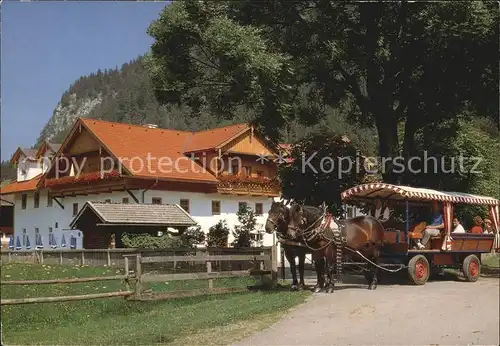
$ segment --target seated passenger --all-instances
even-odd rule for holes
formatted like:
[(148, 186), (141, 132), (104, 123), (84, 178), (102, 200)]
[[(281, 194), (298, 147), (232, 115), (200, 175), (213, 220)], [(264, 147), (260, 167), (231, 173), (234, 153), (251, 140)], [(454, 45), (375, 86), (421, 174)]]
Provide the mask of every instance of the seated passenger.
[(387, 203), (383, 213), (379, 218), (380, 221), (384, 223), (387, 222), (392, 215), (393, 214), (393, 210), (390, 208), (390, 204), (388, 203)]
[(453, 224), (455, 228), (454, 229), (452, 233), (466, 233), (466, 232), (464, 228), (461, 224), (457, 218), (454, 218), (453, 220)]
[(378, 198), (376, 201), (375, 208), (374, 210), (370, 210), (369, 215), (374, 217), (382, 222), (384, 222), (388, 221), (393, 212), (387, 205), (385, 208), (382, 213), (383, 206), (382, 208), (382, 203)]
[(484, 234), (494, 234), (493, 229), (492, 221), (489, 219), (485, 219), (485, 223), (484, 221), (485, 226), (484, 230)]
[(378, 198), (375, 203), (375, 209), (370, 210), (369, 215), (377, 219), (379, 219), (382, 213), (382, 204), (380, 200)]
[(433, 204), (433, 214), (431, 222), (426, 227), (423, 232), (423, 236), (422, 241), (417, 242), (417, 247), (420, 249), (424, 249), (426, 244), (427, 244), (431, 237), (439, 236), (441, 233), (441, 231), (444, 227), (443, 215), (440, 212), (439, 205), (436, 201)]
[(482, 218), (480, 216), (476, 216), (474, 219), (474, 221), (475, 225), (471, 228), (470, 233), (478, 234), (482, 234), (483, 232), (482, 224), (483, 222)]

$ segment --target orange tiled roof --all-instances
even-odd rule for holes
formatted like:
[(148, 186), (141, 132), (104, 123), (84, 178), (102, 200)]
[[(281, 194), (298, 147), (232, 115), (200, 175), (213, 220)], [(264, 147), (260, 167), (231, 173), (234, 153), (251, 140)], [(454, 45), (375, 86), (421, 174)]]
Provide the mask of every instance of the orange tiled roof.
[(39, 182), (43, 174), (39, 174), (39, 175), (30, 180), (18, 182), (14, 180), (9, 184), (5, 186), (0, 189), (0, 194), (3, 195), (16, 193), (21, 192), (34, 191), (37, 189), (37, 185)]
[(34, 149), (17, 147), (19, 148), (13, 154), (10, 162), (14, 164), (18, 164), (18, 160), (19, 160), (21, 155), (23, 155), (27, 158), (29, 158), (34, 159), (36, 156), (36, 150)]
[[(207, 182), (217, 182), (216, 177), (184, 155), (186, 144), (193, 134), (189, 132), (179, 131), (157, 128), (149, 128), (143, 126), (109, 122), (85, 118), (80, 118), (82, 122), (109, 150), (113, 154), (122, 161), (122, 165), (135, 176), (139, 177), (189, 180)], [(162, 162), (169, 170), (159, 171), (159, 158), (164, 158)], [(138, 157), (142, 159), (142, 167), (138, 160), (130, 162), (132, 157)], [(147, 159), (149, 154), (151, 158), (149, 168)]]
[(192, 136), (187, 143), (185, 149), (184, 147), (184, 152), (192, 152), (217, 148), (225, 142), (233, 138), (244, 131), (249, 129), (248, 124), (237, 124), (224, 127), (202, 131), (194, 132)]
[(57, 152), (59, 149), (61, 145), (62, 144), (57, 143), (53, 143), (46, 141), (44, 141), (44, 142), (38, 149), (36, 153), (36, 157), (40, 157), (42, 155), (50, 148), (52, 151)]

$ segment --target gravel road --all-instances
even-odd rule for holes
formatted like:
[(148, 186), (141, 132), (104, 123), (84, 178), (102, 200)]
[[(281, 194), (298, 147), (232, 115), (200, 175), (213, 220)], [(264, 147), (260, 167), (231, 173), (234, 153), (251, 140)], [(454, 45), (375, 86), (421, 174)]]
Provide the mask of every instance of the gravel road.
[(381, 283), (375, 291), (367, 290), (363, 279), (353, 276), (345, 280), (332, 295), (314, 294), (310, 301), (294, 310), (273, 326), (243, 341), (237, 345), (463, 345), (500, 345), (499, 299), (500, 291), (499, 278), (483, 277), (473, 284), (456, 278), (445, 277), (438, 281), (430, 281), (422, 286), (407, 285), (401, 281)]

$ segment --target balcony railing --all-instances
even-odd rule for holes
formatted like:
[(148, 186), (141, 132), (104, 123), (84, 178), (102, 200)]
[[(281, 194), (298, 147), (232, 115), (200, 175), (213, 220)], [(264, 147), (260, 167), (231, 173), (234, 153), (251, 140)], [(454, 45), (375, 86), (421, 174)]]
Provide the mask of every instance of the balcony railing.
[(219, 177), (218, 190), (220, 193), (241, 194), (250, 194), (274, 196), (278, 196), (280, 191), (280, 186), (278, 180), (265, 177), (258, 177), (238, 175), (223, 175)]

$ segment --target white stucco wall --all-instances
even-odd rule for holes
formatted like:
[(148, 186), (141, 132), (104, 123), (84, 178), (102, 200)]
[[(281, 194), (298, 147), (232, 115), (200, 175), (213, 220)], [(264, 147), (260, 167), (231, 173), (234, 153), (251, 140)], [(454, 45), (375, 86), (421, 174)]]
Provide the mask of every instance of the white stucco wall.
[[(16, 195), (15, 199), (14, 220), (14, 234), (22, 239), (23, 229), (26, 229), (26, 233), (29, 237), (32, 249), (35, 245), (35, 228), (38, 228), (43, 237), (44, 243), (48, 247), (49, 228), (51, 227), (59, 244), (62, 231), (69, 232), (69, 225), (73, 218), (73, 203), (78, 203), (79, 210), (87, 201), (104, 201), (109, 198), (113, 202), (122, 202), (122, 198), (128, 198), (130, 203), (135, 203), (133, 199), (127, 192), (123, 191), (102, 194), (59, 198), (58, 200), (65, 206), (63, 210), (54, 200), (51, 207), (47, 207), (47, 191), (41, 189), (39, 207), (34, 209), (34, 193), (28, 193), (26, 209), (22, 209), (21, 194)], [(162, 198), (162, 204), (180, 204), (180, 199), (190, 199), (190, 214), (200, 225), (204, 232), (208, 232), (209, 228), (214, 225), (220, 220), (225, 219), (231, 230), (238, 224), (237, 213), (239, 202), (245, 202), (255, 211), (255, 203), (262, 203), (264, 215), (256, 217), (259, 225), (263, 228), (271, 202), (269, 197), (244, 197), (214, 194), (150, 190), (145, 192), (145, 203), (152, 203), (152, 197)], [(221, 215), (212, 215), (212, 200), (217, 200), (221, 202)], [(272, 245), (273, 235), (264, 234), (264, 246)], [(132, 191), (141, 202), (142, 198), (142, 191)], [(230, 232), (229, 241), (234, 240)], [(69, 239), (67, 235), (65, 240), (69, 245)]]
[[(38, 161), (34, 161), (28, 160), (24, 157), (21, 157), (17, 168), (17, 181), (24, 181), (29, 180), (33, 178), (42, 173), (42, 168)], [(24, 169), (24, 174), (23, 172)]]

